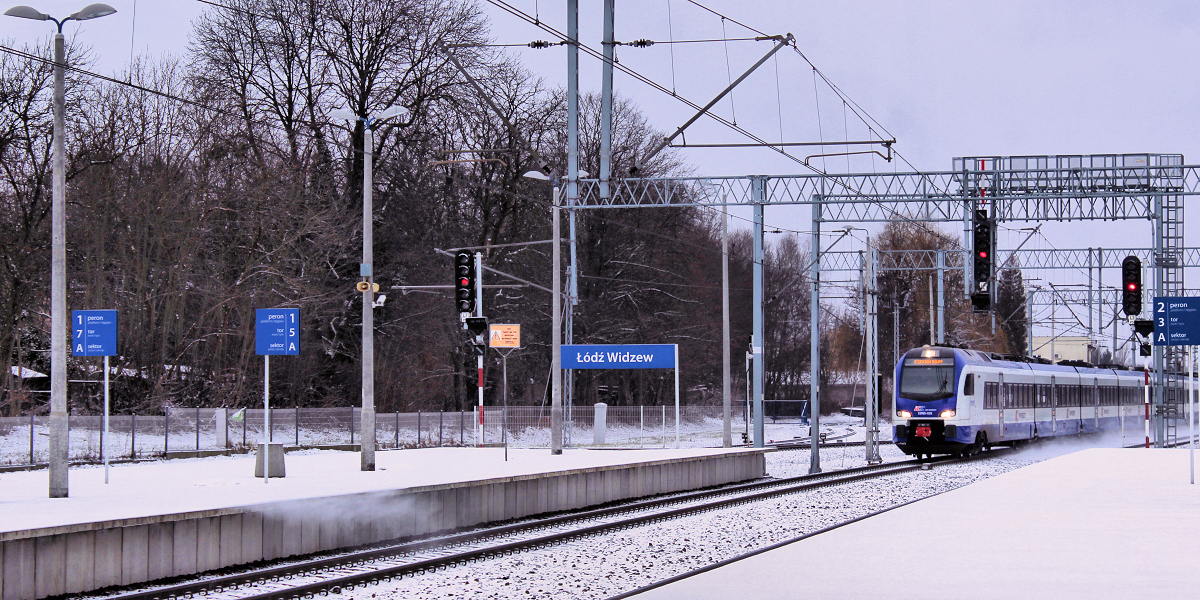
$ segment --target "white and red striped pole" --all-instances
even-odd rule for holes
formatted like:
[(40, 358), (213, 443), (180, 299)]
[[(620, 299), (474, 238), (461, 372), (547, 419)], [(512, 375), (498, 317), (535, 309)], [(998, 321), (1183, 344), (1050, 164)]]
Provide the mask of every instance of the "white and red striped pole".
[(478, 378), (477, 386), (478, 394), (478, 428), (479, 434), (477, 437), (477, 447), (483, 447), (484, 417), (484, 378), (483, 355), (477, 356)]
[(1145, 448), (1150, 448), (1150, 378), (1148, 368), (1144, 368), (1144, 379), (1145, 383), (1144, 388), (1144, 395), (1145, 415), (1144, 419), (1145, 429)]

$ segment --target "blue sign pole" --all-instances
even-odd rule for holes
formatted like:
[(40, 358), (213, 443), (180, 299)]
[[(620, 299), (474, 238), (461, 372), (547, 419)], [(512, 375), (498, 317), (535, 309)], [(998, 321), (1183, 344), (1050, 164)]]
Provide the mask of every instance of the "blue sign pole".
[(104, 407), (103, 428), (101, 432), (100, 449), (105, 470), (105, 483), (109, 484), (109, 453), (106, 448), (109, 437), (110, 393), (110, 375), (109, 356), (117, 354), (118, 314), (116, 310), (72, 310), (72, 354), (76, 356), (103, 356)]
[(637, 344), (633, 345), (561, 345), (561, 369), (674, 369), (675, 383), (675, 414), (676, 448), (680, 448), (680, 397), (678, 344)]
[(264, 357), (264, 420), (262, 449), (259, 454), (262, 458), (264, 485), (270, 481), (270, 450), (271, 430), (269, 400), (269, 355), (299, 355), (299, 309), (256, 309), (256, 353)]

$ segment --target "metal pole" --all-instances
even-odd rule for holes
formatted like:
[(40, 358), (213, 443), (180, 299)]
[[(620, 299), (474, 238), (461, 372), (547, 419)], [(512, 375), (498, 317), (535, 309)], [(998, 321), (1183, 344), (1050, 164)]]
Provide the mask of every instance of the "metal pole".
[(107, 446), (110, 432), (110, 390), (109, 385), (110, 381), (109, 370), (109, 356), (104, 355), (104, 417), (103, 430), (101, 434), (101, 452), (103, 457), (105, 472), (105, 484), (109, 484), (109, 454)]
[(360, 448), (360, 471), (375, 471), (375, 440), (374, 380), (373, 321), (373, 208), (372, 204), (373, 170), (373, 138), (370, 120), (364, 120), (364, 142), (363, 225), (363, 256), (360, 273), (367, 278), (369, 284), (362, 297), (362, 408), (361, 412), (362, 426)]
[[(476, 357), (477, 367), (477, 398), (478, 414), (477, 425), (479, 433), (477, 437), (477, 447), (482, 447), (485, 442), (484, 388), (485, 383), (484, 372), (484, 359), (483, 352), (480, 348)], [(475, 252), (474, 257), (474, 263), (476, 275), (476, 282), (475, 295), (476, 299), (475, 312), (475, 317), (483, 317), (482, 278), (483, 273), (481, 252)], [(418, 447), (420, 439), (420, 433), (418, 429)]]
[(1195, 346), (1188, 346), (1188, 377), (1189, 387), (1188, 391), (1189, 409), (1188, 419), (1189, 425), (1189, 456), (1190, 484), (1195, 484), (1195, 461), (1194, 457), (1195, 443), (1195, 434), (1192, 416), (1192, 405), (1194, 400), (1195, 390), (1195, 364), (1194, 360), (1195, 356)]
[(556, 183), (552, 192), (552, 273), (551, 316), (552, 322), (551, 361), (551, 455), (562, 455), (563, 419), (561, 357), (561, 279), (560, 274), (561, 262), (559, 188)]
[(820, 241), (820, 227), (822, 216), (821, 201), (819, 195), (814, 195), (812, 204), (811, 253), (812, 262), (811, 271), (812, 286), (810, 316), (810, 407), (810, 474), (820, 473), (820, 344), (819, 324), (820, 320), (820, 278), (821, 264)]
[(729, 296), (729, 263), (728, 230), (729, 221), (727, 205), (723, 205), (722, 238), (722, 325), (723, 329), (722, 348), (723, 400), (722, 414), (723, 422), (723, 428), (722, 441), (723, 447), (727, 448), (732, 447), (731, 424), (731, 346)]
[(945, 344), (945, 250), (938, 250), (937, 255), (937, 274), (938, 278), (937, 287), (937, 344)]
[(602, 64), (601, 124), (599, 190), (600, 198), (610, 198), (609, 180), (611, 176), (611, 139), (613, 88), (613, 65), (615, 45), (614, 30), (614, 8), (615, 0), (604, 0), (603, 11), (603, 48), (604, 60)]
[(504, 412), (503, 417), (503, 424), (502, 439), (504, 444), (505, 460), (507, 463), (508, 457), (507, 428), (508, 395), (507, 376), (507, 353), (502, 353), (503, 391)]
[(765, 187), (765, 179), (756, 177), (752, 182), (754, 195), (753, 216), (753, 259), (752, 346), (751, 351), (753, 355), (751, 363), (753, 374), (751, 388), (753, 396), (753, 443), (756, 448), (764, 448), (764, 426), (762, 412), (765, 375), (763, 362), (763, 346), (765, 338), (764, 315), (764, 233), (763, 222)]
[(269, 483), (270, 473), (270, 441), (269, 437), (270, 425), (269, 388), (269, 355), (263, 355), (264, 361), (264, 416), (263, 439), (261, 456), (263, 461), (264, 484)]
[(65, 164), (64, 115), (65, 109), (64, 88), (65, 44), (63, 35), (60, 30), (54, 37), (55, 55), (53, 105), (52, 245), (51, 318), (51, 406), (49, 434), (49, 498), (68, 498), (68, 468), (69, 434), (67, 420), (67, 402), (66, 277), (65, 218)]
[[(568, 116), (567, 171), (566, 175), (567, 191), (566, 202), (569, 214), (571, 266), (566, 313), (566, 343), (571, 343), (573, 339), (573, 301), (575, 274), (574, 217), (574, 206), (578, 203), (579, 190), (578, 185), (579, 169), (579, 98), (578, 75), (578, 0), (567, 0), (567, 86)], [(570, 444), (573, 431), (573, 372), (568, 370), (564, 389), (567, 412), (568, 427), (565, 433), (565, 443)], [(555, 294), (560, 289), (556, 287)]]
[(679, 361), (679, 357), (678, 344), (674, 344), (674, 360), (675, 367), (674, 371), (675, 385), (675, 425), (676, 449), (681, 448), (680, 435), (680, 395), (679, 372), (680, 368)]

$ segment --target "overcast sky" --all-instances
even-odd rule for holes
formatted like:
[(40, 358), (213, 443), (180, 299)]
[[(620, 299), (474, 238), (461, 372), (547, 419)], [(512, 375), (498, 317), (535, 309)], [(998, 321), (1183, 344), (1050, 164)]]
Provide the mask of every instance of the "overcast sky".
[[(1200, 160), (1200, 125), (1194, 115), (1200, 104), (1200, 3), (1184, 1), (1147, 2), (1015, 0), (1001, 2), (913, 1), (705, 0), (704, 5), (769, 34), (793, 33), (806, 57), (898, 140), (896, 147), (918, 170), (948, 170), (954, 156), (1050, 154), (1183, 153), (1190, 164)], [(715, 109), (766, 140), (800, 141), (862, 139), (866, 128), (823, 83), (814, 84), (812, 70), (794, 51), (784, 49)], [(209, 6), (193, 0), (107, 0), (120, 11), (114, 16), (67, 27), (78, 42), (92, 45), (101, 73), (118, 72), (132, 53), (184, 54), (192, 20)], [(770, 41), (721, 44), (660, 44), (644, 49), (622, 47), (617, 51), (620, 62), (701, 105), (770, 49)], [(719, 18), (683, 0), (617, 0), (616, 39), (688, 40), (754, 35)], [(683, 151), (696, 176), (805, 173), (804, 167), (763, 149), (696, 149)], [(1106, 224), (1048, 224), (1026, 247), (1151, 246), (1150, 229), (1147, 223)], [(655, 127), (670, 132), (692, 115), (691, 108), (620, 73), (615, 81), (618, 93), (634, 100)], [(497, 42), (521, 43), (553, 37), (481, 0)], [(559, 48), (513, 50), (523, 63), (553, 86), (565, 83), (565, 49)], [(0, 36), (18, 43), (49, 39), (53, 25), (0, 18)], [(565, 29), (564, 0), (508, 0), (514, 6), (561, 30)], [(745, 138), (704, 118), (687, 131), (691, 143), (746, 142)], [(601, 30), (600, 0), (583, 0), (580, 17), (582, 42), (599, 50)], [(768, 223), (807, 231), (807, 209), (770, 208)], [(600, 89), (599, 64), (582, 55), (580, 86), (585, 91)], [(87, 1), (31, 0), (36, 8), (57, 15), (76, 11)], [(848, 166), (851, 170), (909, 170), (908, 165), (858, 159)], [(1026, 234), (1006, 231), (1001, 237), (1001, 247), (1016, 247)], [(1080, 281), (1081, 274), (1032, 273), (1031, 277)], [(824, 163), (829, 172), (847, 171), (845, 157)]]

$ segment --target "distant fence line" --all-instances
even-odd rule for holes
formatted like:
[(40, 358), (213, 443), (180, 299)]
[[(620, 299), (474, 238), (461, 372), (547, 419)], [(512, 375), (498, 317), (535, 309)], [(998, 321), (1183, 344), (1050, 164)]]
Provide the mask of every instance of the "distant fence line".
[[(111, 415), (109, 439), (105, 442), (110, 460), (158, 458), (208, 452), (245, 452), (262, 440), (264, 432), (264, 409), (168, 408), (163, 415)], [(380, 449), (476, 445), (477, 412), (473, 411), (378, 413), (376, 417), (376, 442)], [(298, 448), (347, 447), (361, 442), (361, 409), (354, 407), (331, 408), (271, 408), (269, 440)], [(674, 445), (675, 415), (673, 406), (608, 406), (604, 447), (670, 447)], [(516, 406), (507, 408), (489, 406), (484, 408), (484, 425), (479, 442), (490, 445), (506, 442), (514, 448), (549, 448), (549, 407)], [(48, 461), (49, 416), (0, 417), (0, 465), (37, 465)], [(681, 443), (690, 447), (721, 445), (722, 419), (720, 406), (683, 406), (680, 411)], [(70, 461), (92, 461), (101, 459), (102, 415), (71, 415), (68, 419)], [(573, 406), (565, 409), (565, 444), (575, 447), (594, 446), (594, 406)], [(735, 404), (733, 435), (737, 443), (746, 421), (744, 402)], [(763, 411), (769, 420), (773, 415), (769, 408)]]

